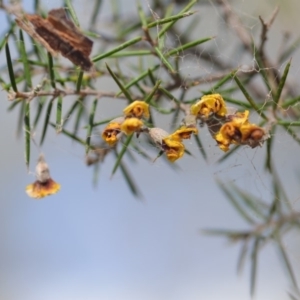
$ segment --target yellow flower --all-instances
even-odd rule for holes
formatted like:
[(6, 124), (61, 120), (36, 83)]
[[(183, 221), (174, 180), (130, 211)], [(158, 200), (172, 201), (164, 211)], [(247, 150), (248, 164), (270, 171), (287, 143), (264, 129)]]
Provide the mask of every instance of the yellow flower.
[(60, 189), (60, 184), (56, 183), (50, 176), (50, 173), (49, 168), (43, 156), (44, 155), (40, 155), (37, 166), (36, 167), (36, 175), (37, 179), (33, 184), (29, 184), (26, 188), (26, 192), (29, 196), (33, 198), (38, 199), (57, 193)]
[(149, 134), (152, 139), (155, 143), (166, 155), (168, 160), (172, 162), (176, 162), (175, 161), (183, 156), (185, 149), (185, 148), (181, 140), (178, 140), (179, 136), (170, 135), (169, 133), (159, 128), (150, 128), (149, 130)]
[(176, 140), (181, 141), (183, 139), (190, 139), (192, 133), (197, 134), (198, 134), (198, 129), (194, 127), (190, 127), (182, 126), (173, 133), (170, 137), (172, 137), (173, 140)]
[(140, 119), (143, 117), (147, 119), (148, 119), (150, 115), (149, 112), (149, 106), (146, 102), (137, 100), (133, 102), (124, 109), (123, 111), (126, 117), (134, 117)]
[(192, 115), (198, 116), (206, 119), (213, 113), (217, 115), (218, 116), (223, 117), (226, 115), (227, 111), (226, 105), (224, 101), (224, 100), (220, 94), (212, 94), (210, 95), (206, 95), (202, 97), (200, 101), (191, 106), (190, 111)]
[(128, 135), (134, 132), (139, 132), (142, 126), (143, 126), (143, 122), (140, 119), (136, 118), (128, 118), (122, 123), (121, 127), (121, 131)]
[(169, 137), (163, 138), (162, 143), (162, 148), (166, 155), (168, 160), (172, 162), (176, 162), (175, 161), (183, 156), (185, 149), (184, 145), (179, 141), (177, 140), (172, 139), (172, 136), (167, 136)]
[(102, 133), (102, 139), (111, 146), (114, 146), (119, 139), (120, 137), (121, 129), (121, 125), (124, 121), (124, 119), (123, 117), (112, 120), (109, 124), (108, 122), (107, 126), (104, 129)]

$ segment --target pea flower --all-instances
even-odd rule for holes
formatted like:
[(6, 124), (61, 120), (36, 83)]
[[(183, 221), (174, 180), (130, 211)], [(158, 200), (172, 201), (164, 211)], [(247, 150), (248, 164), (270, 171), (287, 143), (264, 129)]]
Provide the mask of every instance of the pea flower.
[(172, 162), (176, 162), (175, 161), (183, 156), (185, 149), (185, 148), (181, 140), (178, 140), (178, 136), (175, 136), (171, 135), (167, 132), (159, 128), (150, 128), (149, 130), (149, 134), (152, 139), (155, 143), (166, 155), (168, 160)]
[(172, 135), (163, 139), (162, 148), (166, 155), (168, 160), (172, 162), (174, 162), (178, 159), (182, 157), (184, 154), (185, 148), (182, 142), (172, 138)]
[(129, 118), (134, 117), (140, 119), (144, 117), (144, 118), (148, 119), (150, 115), (149, 110), (149, 106), (146, 102), (138, 100), (133, 102), (124, 109), (123, 112), (125, 116), (125, 117)]
[(125, 119), (123, 118), (125, 117), (120, 117), (113, 120), (107, 124), (102, 133), (102, 138), (105, 142), (111, 146), (111, 147), (115, 145), (120, 138), (122, 133), (121, 132), (121, 126)]
[(207, 119), (213, 114), (215, 114), (220, 117), (224, 117), (226, 115), (227, 111), (226, 105), (224, 101), (224, 100), (220, 94), (213, 94), (209, 95), (204, 95), (201, 99), (201, 100), (191, 106), (190, 111), (191, 114), (196, 116), (200, 118)]
[(141, 129), (143, 125), (143, 123), (140, 119), (133, 117), (129, 118), (126, 118), (124, 122), (122, 123), (121, 127), (121, 131), (123, 132), (127, 135), (131, 134), (135, 132), (139, 132)]
[(36, 168), (36, 176), (37, 180), (33, 183), (28, 185), (26, 188), (26, 192), (28, 196), (33, 198), (38, 199), (57, 193), (60, 189), (60, 184), (56, 183), (50, 176), (49, 168), (45, 160), (43, 155), (40, 155), (38, 161)]

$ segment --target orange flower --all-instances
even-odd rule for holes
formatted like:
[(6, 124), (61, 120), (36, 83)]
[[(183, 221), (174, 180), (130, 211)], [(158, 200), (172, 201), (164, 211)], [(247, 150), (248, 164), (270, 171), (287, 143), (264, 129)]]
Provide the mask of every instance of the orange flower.
[(212, 94), (210, 95), (206, 95), (202, 97), (200, 101), (191, 106), (190, 110), (191, 114), (205, 119), (209, 118), (211, 114), (215, 114), (218, 116), (223, 117), (226, 115), (227, 111), (226, 105), (224, 101), (224, 100), (220, 94)]
[(50, 176), (50, 174), (48, 166), (44, 159), (43, 155), (40, 155), (37, 166), (36, 167), (36, 175), (37, 179), (34, 183), (30, 184), (26, 187), (26, 192), (28, 196), (33, 198), (38, 199), (57, 193), (60, 189), (60, 184), (56, 183)]
[(143, 122), (140, 119), (136, 118), (128, 118), (122, 123), (121, 127), (121, 131), (128, 135), (135, 132), (139, 132), (142, 126), (143, 126)]
[(129, 105), (123, 110), (125, 116), (128, 117), (134, 117), (140, 119), (144, 117), (144, 118), (148, 119), (150, 115), (149, 112), (149, 106), (146, 102), (137, 100), (133, 102)]
[(121, 124), (123, 123), (125, 119), (122, 117), (112, 120), (109, 124), (108, 122), (107, 126), (104, 129), (102, 133), (102, 136), (103, 140), (111, 146), (114, 146), (117, 142), (119, 139), (121, 135)]

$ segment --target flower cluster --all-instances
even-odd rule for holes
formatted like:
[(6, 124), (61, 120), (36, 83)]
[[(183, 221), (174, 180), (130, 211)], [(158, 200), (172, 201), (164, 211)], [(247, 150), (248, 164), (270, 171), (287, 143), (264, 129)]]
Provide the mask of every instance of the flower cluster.
[(204, 95), (198, 102), (190, 106), (189, 111), (183, 120), (181, 127), (171, 134), (160, 128), (149, 128), (144, 125), (143, 119), (148, 119), (150, 115), (148, 104), (143, 101), (135, 101), (128, 106), (123, 110), (124, 116), (113, 120), (106, 126), (102, 133), (102, 137), (105, 142), (111, 146), (115, 145), (121, 137), (123, 133), (127, 135), (131, 134), (135, 132), (137, 136), (141, 133), (147, 133), (157, 146), (166, 156), (169, 161), (174, 162), (183, 156), (185, 151), (183, 140), (190, 138), (192, 134), (198, 134), (197, 121), (199, 120), (201, 124), (206, 124), (221, 150), (228, 151), (230, 144), (247, 145), (253, 148), (261, 145), (268, 136), (264, 129), (248, 121), (249, 111), (241, 112), (237, 112), (230, 114), (225, 102), (220, 94)]
[(228, 110), (224, 100), (220, 94), (212, 94), (203, 96), (200, 101), (190, 107), (190, 114), (201, 120), (204, 123), (206, 123), (213, 137), (216, 141), (220, 149), (228, 152), (230, 144), (243, 145), (247, 145), (253, 148), (260, 146), (269, 136), (266, 131), (266, 130), (256, 125), (249, 122), (249, 111), (247, 110), (243, 112), (236, 112), (232, 114), (228, 114)]
[(135, 132), (140, 132), (144, 124), (142, 118), (148, 119), (150, 115), (149, 110), (149, 105), (143, 101), (139, 101), (137, 100), (132, 103), (123, 110), (124, 117), (120, 117), (110, 121), (104, 130), (102, 136), (103, 140), (111, 146), (114, 146), (121, 137), (123, 132), (127, 135), (131, 134)]

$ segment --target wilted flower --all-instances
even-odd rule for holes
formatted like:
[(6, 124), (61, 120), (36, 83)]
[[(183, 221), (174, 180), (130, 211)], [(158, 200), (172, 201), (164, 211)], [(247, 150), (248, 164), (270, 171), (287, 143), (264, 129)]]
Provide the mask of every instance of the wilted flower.
[(230, 121), (226, 123), (221, 127), (219, 132), (215, 135), (215, 139), (221, 149), (225, 152), (229, 150), (229, 145), (231, 144), (248, 145), (253, 148), (258, 146), (262, 144), (264, 140), (268, 137), (264, 129), (254, 124), (249, 123), (248, 118), (250, 112), (246, 110), (244, 113), (238, 112), (234, 115), (228, 117)]
[(48, 167), (47, 163), (46, 163), (43, 155), (40, 155), (36, 168), (36, 176), (37, 180), (32, 184), (29, 184), (26, 188), (26, 192), (30, 197), (38, 199), (57, 193), (60, 189), (60, 184), (56, 183), (50, 176), (49, 168)]
[(144, 118), (148, 119), (150, 115), (149, 112), (149, 106), (146, 102), (137, 100), (133, 102), (129, 105), (123, 110), (125, 116), (130, 118), (133, 117), (140, 119), (144, 117)]
[(114, 146), (119, 139), (120, 139), (121, 133), (121, 125), (124, 121), (125, 120), (124, 117), (120, 117), (113, 120), (107, 124), (102, 133), (102, 136), (103, 140), (111, 146)]
[(240, 130), (242, 134), (241, 143), (242, 144), (248, 145), (252, 148), (259, 146), (263, 145), (262, 144), (269, 136), (264, 129), (254, 124), (246, 124), (241, 126)]
[(227, 112), (226, 105), (224, 101), (224, 100), (220, 94), (212, 94), (210, 95), (206, 95), (202, 97), (200, 101), (191, 106), (190, 110), (191, 114), (197, 116), (197, 117), (206, 119), (210, 117), (211, 114), (215, 114), (218, 116), (223, 117), (225, 116)]
[(132, 117), (130, 118), (124, 119), (126, 120), (122, 123), (121, 127), (121, 131), (128, 135), (135, 132), (139, 132), (143, 125), (143, 123), (140, 119)]

